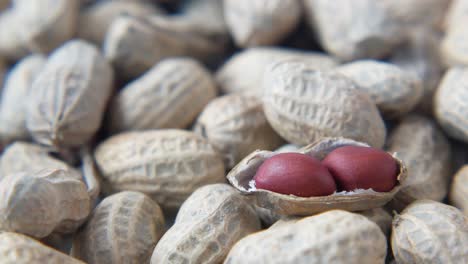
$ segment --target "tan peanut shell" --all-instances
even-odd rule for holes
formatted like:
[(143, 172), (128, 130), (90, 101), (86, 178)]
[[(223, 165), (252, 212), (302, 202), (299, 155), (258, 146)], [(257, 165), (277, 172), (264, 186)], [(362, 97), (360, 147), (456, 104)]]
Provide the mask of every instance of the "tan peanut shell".
[(454, 176), (451, 186), (450, 195), (450, 201), (452, 205), (460, 209), (466, 215), (468, 215), (468, 165), (464, 165)]
[(327, 52), (345, 61), (354, 60), (362, 58), (380, 58), (390, 53), (395, 46), (403, 41), (405, 36), (403, 24), (400, 19), (392, 10), (388, 5), (387, 1), (361, 0), (305, 0), (304, 2), (307, 19), (310, 25), (317, 34), (321, 44)]
[(11, 8), (5, 11), (5, 15), (0, 18), (0, 55), (12, 59), (19, 59), (30, 53), (46, 53), (50, 52), (59, 46), (64, 42), (72, 38), (75, 32), (79, 9), (79, 0), (37, 0), (33, 1), (25, 0), (15, 0)]
[(18, 140), (25, 140), (29, 138), (29, 133), (26, 126), (26, 115), (27, 103), (25, 99), (29, 94), (32, 83), (37, 75), (42, 69), (46, 60), (44, 56), (40, 55), (30, 55), (17, 63), (15, 67), (10, 71), (2, 92), (0, 107), (0, 141), (6, 144)]
[[(380, 207), (384, 205), (391, 200), (400, 189), (406, 179), (407, 173), (406, 167), (400, 159), (394, 155), (395, 160), (399, 165), (400, 170), (397, 177), (397, 185), (389, 192), (376, 192), (371, 189), (358, 189), (351, 192), (336, 192), (328, 196), (308, 197), (299, 197), (292, 195), (281, 194), (262, 189), (256, 189), (252, 182), (257, 170), (265, 160), (277, 154), (278, 153), (267, 151), (255, 151), (245, 158), (235, 167), (231, 170), (227, 176), (228, 181), (238, 190), (245, 195), (251, 196), (254, 203), (260, 207), (273, 211), (272, 213), (282, 215), (310, 215), (321, 212), (334, 209), (341, 209), (351, 211), (360, 211)], [(355, 146), (370, 147), (367, 144), (348, 139), (340, 138), (323, 138), (321, 140), (302, 148), (298, 152), (314, 157), (321, 160), (329, 153), (335, 149), (344, 146)]]
[[(224, 54), (228, 46), (228, 32), (223, 20), (221, 7), (217, 7), (223, 1), (215, 0), (193, 1), (203, 6), (203, 2), (213, 2), (212, 4), (208, 3), (209, 10), (199, 10), (197, 17), (193, 17), (191, 12), (185, 12), (182, 16), (172, 17), (155, 16), (144, 18), (137, 18), (129, 16), (116, 18), (108, 30), (104, 46), (104, 53), (122, 75), (127, 78), (133, 78), (141, 75), (159, 61), (165, 58), (179, 56), (189, 56), (208, 62)], [(201, 20), (198, 16), (205, 16)]]
[(51, 156), (49, 150), (42, 146), (30, 143), (16, 141), (18, 142), (13, 143), (7, 147), (0, 158), (0, 179), (9, 175), (25, 172), (37, 172), (46, 169), (59, 169), (67, 171), (72, 178), (77, 180), (81, 180), (81, 174), (76, 170), (64, 162)]
[(266, 45), (273, 45), (279, 42), (295, 29), (301, 18), (301, 2), (298, 0), (224, 0), (224, 11), (226, 22), (235, 41), (238, 46), (242, 47)]
[(91, 139), (100, 126), (101, 122), (108, 99), (112, 91), (112, 81), (113, 73), (110, 66), (95, 47), (81, 40), (73, 40), (63, 45), (50, 56), (44, 68), (33, 83), (28, 102), (27, 126), (34, 139), (42, 144), (58, 147), (75, 147), (84, 144)]
[(72, 256), (82, 260), (90, 264), (131, 264), (148, 263), (153, 249), (156, 244), (164, 232), (164, 216), (158, 204), (142, 193), (136, 192), (125, 191), (110, 196), (104, 199), (94, 210), (85, 226), (77, 233), (73, 241)]
[(269, 124), (264, 114), (261, 99), (253, 96), (238, 94), (232, 94), (221, 97), (215, 99), (210, 102), (199, 116), (195, 125), (195, 129), (196, 133), (204, 137), (217, 149), (222, 153), (225, 161), (226, 168), (232, 168), (243, 158), (256, 149), (261, 149), (272, 150), (281, 145), (284, 141), (272, 128)]
[(169, 58), (163, 60), (157, 64), (146, 73), (123, 88), (112, 101), (109, 114), (110, 122), (110, 130), (113, 132), (119, 132), (129, 130), (143, 130), (163, 128), (185, 128), (191, 124), (209, 101), (216, 97), (216, 86), (210, 74), (207, 69), (195, 60), (190, 58)]
[(413, 74), (422, 80), (423, 95), (417, 108), (428, 114), (432, 114), (433, 110), (433, 96), (436, 89), (442, 76), (444, 69), (439, 52), (439, 46), (440, 36), (430, 31), (421, 31), (416, 34), (412, 34), (410, 39), (405, 44), (398, 47), (395, 51), (390, 59), (390, 62), (396, 65), (409, 74)]
[(468, 263), (468, 218), (461, 212), (454, 207), (430, 200), (419, 200), (409, 205), (400, 215), (394, 216), (391, 242), (393, 253), (397, 263), (413, 263), (417, 264), (430, 263), (445, 263), (449, 264)]
[(260, 223), (252, 207), (243, 196), (227, 184), (214, 184), (201, 187), (191, 195), (183, 204), (178, 213), (175, 223), (166, 233), (157, 244), (151, 259), (152, 264), (164, 263), (209, 264), (221, 263), (224, 259), (233, 245), (243, 237), (249, 234), (260, 230)]
[(75, 179), (65, 170), (56, 169), (54, 170), (44, 170), (32, 173), (21, 173), (8, 175), (0, 180), (0, 216), (0, 230), (18, 232), (38, 238), (45, 237), (53, 232), (64, 233), (72, 233), (84, 222), (90, 212), (90, 199), (85, 184), (80, 181)]
[(264, 109), (266, 117), (276, 132), (291, 143), (299, 145), (307, 145), (323, 137), (344, 137), (365, 142), (374, 147), (379, 148), (383, 146), (385, 140), (386, 130), (382, 119), (374, 103), (368, 95), (358, 89), (356, 84), (350, 79), (336, 72), (319, 71), (312, 65), (299, 59), (286, 59), (273, 64), (266, 70), (263, 83), (264, 93)]
[(103, 189), (108, 192), (127, 190), (140, 191), (150, 196), (164, 208), (171, 209), (177, 209), (189, 195), (199, 187), (207, 184), (224, 182), (224, 165), (221, 155), (204, 139), (191, 132), (172, 129), (155, 130), (140, 132), (129, 132), (114, 136), (101, 143), (97, 148), (94, 155), (98, 167), (103, 177)]
[(263, 79), (264, 73), (270, 63), (288, 58), (296, 58), (306, 61), (309, 65), (314, 67), (318, 70), (330, 69), (336, 66), (337, 62), (331, 57), (323, 53), (313, 52), (307, 52), (291, 49), (272, 47), (255, 47), (243, 50), (229, 58), (220, 69), (216, 72), (216, 79), (223, 93), (234, 93), (241, 92), (250, 93), (261, 97), (263, 93)]
[(445, 28), (448, 29), (464, 23), (464, 22), (468, 21), (468, 2), (465, 0), (452, 0), (446, 14), (444, 24)]
[(250, 235), (237, 242), (224, 262), (226, 264), (255, 264), (259, 263), (280, 264), (306, 263), (310, 264), (329, 263), (343, 264), (348, 263), (375, 264), (384, 264), (387, 250), (386, 238), (378, 226), (367, 218), (361, 215), (339, 210), (333, 210), (318, 215), (307, 217), (297, 221), (288, 221), (272, 228)]
[(5, 264), (40, 264), (44, 263), (53, 264), (84, 264), (84, 263), (67, 255), (45, 245), (31, 238), (21, 234), (10, 232), (0, 233), (0, 263)]
[(375, 103), (377, 107), (384, 117), (388, 119), (396, 118), (404, 115), (411, 111), (419, 102), (423, 94), (423, 90), (421, 80), (413, 75), (406, 72), (392, 64), (373, 60), (361, 60), (342, 65), (335, 69), (340, 73), (346, 76), (356, 82), (358, 89), (368, 94)]
[(397, 153), (400, 159), (404, 161), (408, 169), (410, 176), (402, 185), (400, 191), (393, 199), (391, 204), (394, 209), (401, 210), (413, 201), (419, 199), (428, 199), (440, 201), (445, 197), (448, 191), (448, 185), (450, 174), (450, 167), (451, 157), (450, 144), (442, 132), (432, 120), (423, 116), (416, 115), (412, 115), (403, 119), (401, 123), (393, 130), (389, 137), (388, 144), (388, 151), (392, 153)]
[(466, 50), (466, 45), (467, 39), (466, 29), (464, 26), (468, 21), (468, 17), (462, 23), (453, 26), (448, 29), (440, 45), (441, 55), (443, 59), (445, 65), (455, 67), (457, 66), (464, 67), (468, 65), (468, 53)]
[(114, 1), (105, 1), (97, 2), (82, 10), (79, 16), (78, 29), (77, 34), (79, 38), (89, 41), (98, 45), (102, 44), (105, 38), (107, 31), (113, 20), (122, 15), (127, 15), (135, 17), (144, 17), (157, 14), (162, 14), (162, 10), (159, 9), (154, 5), (144, 1), (112, 0)]
[(451, 137), (468, 143), (468, 90), (466, 84), (468, 81), (468, 69), (457, 67), (448, 70), (445, 74), (436, 92), (434, 100), (434, 109), (436, 119), (442, 127)]
[(89, 148), (85, 148), (80, 152), (82, 161), (81, 168), (81, 172), (83, 177), (83, 181), (84, 181), (87, 187), (87, 191), (90, 198), (90, 204), (93, 209), (95, 205), (98, 200), (101, 189), (101, 185), (100, 180), (101, 177), (97, 169), (91, 150)]
[(374, 209), (364, 210), (366, 211), (356, 212), (362, 215), (367, 217), (368, 219), (377, 224), (385, 235), (387, 236), (390, 234), (392, 223), (392, 215), (382, 208), (372, 208)]

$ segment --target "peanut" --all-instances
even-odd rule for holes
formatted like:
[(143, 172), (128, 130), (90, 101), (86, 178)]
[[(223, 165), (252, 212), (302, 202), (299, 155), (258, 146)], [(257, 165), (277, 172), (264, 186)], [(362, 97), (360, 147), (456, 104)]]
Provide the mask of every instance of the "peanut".
[(297, 0), (224, 0), (224, 11), (226, 22), (237, 45), (241, 47), (276, 44), (284, 38), (287, 34), (291, 33), (299, 22), (301, 17), (301, 3)]
[(202, 111), (206, 104), (216, 96), (216, 87), (209, 72), (200, 64), (196, 60), (189, 58), (170, 58), (161, 61), (146, 73), (126, 86), (117, 95), (111, 104), (109, 115), (110, 123), (110, 130), (113, 132), (119, 132), (129, 130), (142, 130), (162, 128), (185, 128), (194, 121), (198, 114)]
[(85, 264), (82, 262), (53, 249), (29, 237), (20, 234), (9, 232), (0, 233), (0, 258), (2, 264), (37, 264), (41, 263), (58, 264)]
[(463, 211), (465, 215), (468, 215), (468, 165), (465, 165), (456, 173), (451, 184), (450, 197), (451, 204)]
[(367, 217), (368, 219), (377, 224), (385, 235), (389, 237), (392, 225), (392, 217), (385, 209), (381, 208), (374, 208), (369, 210), (358, 212), (356, 212), (360, 214)]
[(453, 207), (438, 202), (427, 200), (418, 200), (407, 207), (402, 213), (394, 218), (393, 223), (391, 242), (393, 253), (397, 263), (468, 263), (468, 219), (460, 211)]
[(159, 205), (143, 194), (138, 192), (133, 192), (125, 191), (110, 196), (104, 199), (95, 209), (91, 215), (87, 223), (76, 235), (73, 242), (72, 255), (73, 256), (90, 264), (98, 263), (103, 264), (111, 263), (115, 264), (124, 263), (148, 263), (152, 250), (164, 232), (164, 217)]
[(0, 230), (18, 232), (38, 238), (42, 238), (54, 232), (65, 233), (73, 233), (86, 219), (91, 209), (90, 199), (85, 184), (69, 175), (66, 171), (58, 169), (54, 170), (44, 170), (33, 173), (22, 173), (9, 175), (0, 179), (0, 214), (2, 217), (0, 220)]
[(26, 114), (27, 104), (24, 99), (29, 95), (33, 81), (45, 64), (45, 57), (41, 55), (31, 55), (18, 62), (16, 66), (12, 69), (4, 86), (0, 104), (0, 141), (7, 144), (16, 140), (26, 140), (30, 138), (26, 125)]
[(32, 85), (27, 113), (27, 127), (34, 139), (42, 144), (48, 145), (58, 148), (79, 146), (89, 141), (99, 128), (111, 90), (113, 72), (109, 65), (94, 46), (79, 40), (75, 40), (66, 43), (55, 51), (48, 59), (44, 68), (39, 74)]
[(184, 203), (181, 207), (177, 216), (175, 223), (160, 240), (153, 253), (151, 260), (151, 264), (164, 263), (185, 263), (189, 264), (202, 263), (206, 264), (215, 263), (221, 263), (233, 245), (243, 237), (260, 229), (260, 224), (254, 210), (240, 194), (232, 188), (225, 184), (214, 184), (202, 187), (193, 193)]
[(339, 210), (333, 210), (314, 216), (304, 218), (298, 221), (292, 221), (248, 236), (240, 240), (231, 250), (224, 263), (229, 264), (272, 263), (307, 263), (311, 264), (320, 263), (370, 263), (384, 263), (387, 246), (385, 236), (377, 225), (363, 216)]
[(207, 184), (224, 182), (224, 165), (221, 157), (207, 141), (191, 132), (172, 129), (140, 132), (128, 132), (111, 137), (98, 146), (94, 154), (98, 167), (103, 177), (103, 189), (108, 193), (124, 190), (140, 191), (150, 196), (164, 208), (171, 209), (177, 209), (189, 195), (199, 187)]
[(279, 135), (271, 128), (264, 114), (261, 100), (253, 96), (237, 94), (233, 94), (220, 97), (213, 100), (208, 104), (198, 118), (194, 127), (195, 132), (204, 137), (216, 148), (223, 154), (225, 162), (226, 168), (232, 168), (236, 164), (244, 157), (256, 149), (273, 149), (279, 146), (283, 141)]
[(271, 65), (265, 73), (264, 92), (264, 109), (266, 117), (276, 132), (291, 143), (302, 145), (309, 144), (323, 137), (344, 137), (368, 143), (373, 146), (379, 148), (383, 146), (386, 132), (382, 119), (375, 105), (367, 95), (358, 90), (354, 82), (341, 74), (315, 70), (313, 66), (303, 61), (296, 59), (286, 59)]

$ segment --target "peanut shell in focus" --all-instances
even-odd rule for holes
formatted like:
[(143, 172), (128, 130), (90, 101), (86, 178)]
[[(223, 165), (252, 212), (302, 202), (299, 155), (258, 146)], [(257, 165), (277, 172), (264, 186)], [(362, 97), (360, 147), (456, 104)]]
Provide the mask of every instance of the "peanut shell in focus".
[(452, 181), (449, 199), (452, 205), (458, 208), (466, 215), (468, 215), (468, 165), (465, 165), (456, 173)]

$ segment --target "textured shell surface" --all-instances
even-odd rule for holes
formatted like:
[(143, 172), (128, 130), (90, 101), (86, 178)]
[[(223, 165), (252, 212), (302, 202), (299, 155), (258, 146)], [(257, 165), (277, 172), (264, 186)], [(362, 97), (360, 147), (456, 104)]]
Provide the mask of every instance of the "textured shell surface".
[(191, 132), (172, 129), (138, 132), (131, 132), (120, 134), (110, 138), (99, 145), (96, 150), (94, 156), (98, 167), (104, 178), (103, 189), (112, 192), (124, 190), (140, 191), (149, 195), (164, 208), (178, 208), (189, 195), (200, 186), (212, 183), (225, 182), (224, 165), (221, 155), (204, 139)]
[(34, 139), (43, 144), (58, 147), (64, 147), (79, 146), (89, 141), (100, 126), (101, 122), (108, 99), (112, 91), (112, 83), (113, 73), (110, 66), (95, 47), (81, 40), (69, 41), (51, 54), (45, 66), (33, 83), (28, 102), (27, 126)]
[(109, 113), (111, 131), (116, 132), (131, 130), (142, 130), (164, 128), (185, 128), (192, 123), (198, 114), (202, 111), (206, 104), (215, 97), (217, 92), (215, 83), (207, 69), (195, 60), (190, 58), (169, 58), (161, 61), (146, 73), (126, 86), (115, 98), (111, 104), (111, 109)]
[(80, 261), (47, 246), (31, 238), (21, 234), (10, 232), (0, 233), (0, 262), (3, 264), (38, 264), (42, 263), (55, 264), (84, 264), (84, 262)]
[(435, 104), (434, 103), (435, 115), (437, 120), (444, 130), (446, 132), (452, 137), (465, 142), (468, 143), (468, 69), (458, 67), (447, 70), (436, 92), (434, 100)]
[(29, 135), (26, 125), (26, 113), (27, 105), (24, 99), (28, 96), (31, 88), (31, 85), (37, 75), (43, 67), (46, 60), (44, 56), (40, 55), (30, 55), (17, 63), (17, 64), (10, 72), (3, 88), (0, 105), (0, 141), (7, 143), (17, 140), (23, 140), (28, 139)]
[(189, 263), (193, 264), (198, 263), (210, 264), (211, 263), (221, 263), (233, 245), (240, 239), (249, 234), (260, 230), (260, 223), (252, 206), (248, 203), (246, 199), (233, 188), (226, 184), (214, 184), (202, 187), (193, 193), (184, 203), (180, 209), (174, 225), (169, 229), (156, 246), (152, 256), (151, 263)]
[(411, 176), (403, 184), (401, 189), (392, 202), (394, 209), (400, 210), (413, 201), (419, 199), (428, 199), (440, 201), (447, 195), (450, 175), (450, 168), (451, 156), (450, 145), (447, 139), (442, 132), (433, 121), (423, 116), (416, 115), (412, 115), (403, 119), (390, 135), (388, 145), (388, 151), (392, 153), (396, 153), (405, 163)]
[(206, 138), (215, 147), (223, 154), (227, 168), (231, 168), (246, 156), (256, 149), (261, 149), (272, 150), (283, 144), (283, 139), (272, 129), (267, 120), (263, 111), (262, 102), (258, 97), (240, 94), (230, 94), (215, 99), (210, 102), (199, 116), (195, 125), (195, 131)]
[(335, 70), (355, 81), (359, 89), (368, 94), (375, 103), (382, 114), (386, 118), (395, 118), (404, 115), (412, 110), (419, 102), (423, 94), (423, 90), (421, 80), (413, 75), (404, 71), (395, 65), (388, 63), (371, 60), (361, 60), (340, 66)]
[(83, 182), (71, 178), (65, 170), (43, 170), (35, 173), (21, 173), (4, 176), (0, 182), (0, 214), (2, 217), (0, 220), (0, 230), (17, 232), (39, 238), (43, 238), (55, 231), (61, 233), (72, 233), (84, 222), (90, 211), (90, 202), (86, 187)]
[(290, 57), (297, 58), (306, 61), (309, 65), (313, 66), (317, 69), (330, 69), (336, 66), (337, 62), (331, 57), (323, 53), (315, 52), (307, 52), (284, 48), (272, 47), (256, 47), (246, 49), (236, 54), (227, 60), (223, 66), (216, 72), (216, 79), (223, 93), (229, 93), (242, 92), (254, 94), (261, 97), (263, 93), (262, 85), (264, 72), (270, 63)]
[(153, 249), (165, 230), (164, 216), (159, 205), (143, 194), (138, 192), (124, 191), (105, 198), (95, 209), (84, 227), (78, 232), (73, 241), (72, 254), (73, 256), (90, 264), (115, 264), (124, 263), (128, 264), (133, 263), (137, 264), (144, 263), (148, 263)]
[(463, 211), (465, 215), (468, 215), (468, 165), (466, 165), (459, 169), (459, 170), (455, 175), (452, 182), (450, 194), (450, 198), (451, 204)]
[(297, 0), (224, 0), (224, 11), (226, 22), (237, 45), (242, 47), (264, 45), (273, 45), (280, 41), (295, 29), (301, 18), (301, 3)]
[(48, 149), (39, 145), (18, 141), (13, 143), (7, 147), (0, 158), (0, 179), (11, 174), (26, 172), (36, 172), (45, 169), (60, 169), (68, 171), (68, 175), (74, 179), (81, 180), (82, 178), (80, 173), (64, 162), (51, 156)]
[(354, 82), (345, 76), (335, 72), (319, 71), (309, 64), (299, 59), (286, 59), (270, 65), (264, 76), (264, 110), (268, 120), (276, 132), (291, 143), (299, 145), (307, 145), (323, 137), (344, 137), (365, 142), (376, 148), (382, 147), (385, 141), (386, 131), (382, 118), (375, 105), (368, 95), (359, 90)]
[(390, 234), (392, 223), (392, 215), (382, 208), (374, 208), (369, 210), (358, 212), (360, 214), (367, 217), (370, 220), (378, 225), (381, 229), (383, 233), (387, 236)]
[(440, 29), (451, 1), (443, 0), (426, 0), (422, 6), (420, 0), (383, 0), (384, 3), (399, 20), (400, 22), (404, 23), (407, 28), (406, 30), (418, 30), (422, 28), (436, 29)]
[(405, 34), (403, 26), (399, 19), (386, 4), (387, 1), (361, 0), (337, 0), (333, 1), (323, 0), (304, 0), (305, 8), (308, 21), (312, 28), (317, 32), (320, 41), (325, 50), (339, 58), (346, 61), (362, 58), (379, 58), (386, 55), (398, 44), (404, 40)]
[(80, 14), (77, 34), (81, 38), (97, 44), (99, 45), (103, 43), (107, 31), (114, 19), (122, 15), (137, 17), (144, 17), (156, 14), (162, 14), (163, 12), (155, 6), (144, 1), (139, 1), (115, 0), (113, 1), (107, 1), (97, 2), (82, 10)]
[(228, 264), (271, 263), (291, 264), (348, 263), (367, 263), (371, 264), (384, 263), (387, 250), (387, 245), (385, 236), (377, 225), (363, 216), (340, 210), (333, 210), (317, 215), (304, 218), (298, 221), (287, 222), (275, 227), (248, 236), (239, 241), (230, 252), (224, 263)]
[[(265, 160), (277, 154), (276, 152), (264, 151), (255, 151), (246, 157), (228, 173), (227, 178), (231, 185), (243, 194), (252, 196), (252, 202), (256, 205), (271, 211), (270, 213), (266, 212), (260, 212), (266, 216), (268, 221), (269, 215), (277, 220), (278, 216), (305, 215), (311, 215), (333, 209), (340, 209), (350, 211), (361, 211), (381, 207), (390, 201), (400, 189), (402, 184), (406, 181), (407, 175), (406, 165), (394, 153), (393, 156), (399, 167), (399, 172), (397, 176), (397, 185), (389, 192), (377, 192), (371, 189), (358, 189), (348, 192), (336, 192), (328, 196), (306, 197), (301, 197), (277, 193), (267, 190), (256, 188), (252, 181), (258, 169)], [(323, 138), (323, 139), (302, 148), (298, 152), (322, 160), (327, 154), (337, 148), (345, 146), (353, 146), (370, 147), (367, 144), (349, 139), (339, 138)]]
[(391, 241), (392, 249), (397, 263), (411, 263), (420, 264), (424, 263), (445, 264), (468, 263), (468, 218), (461, 212), (454, 207), (437, 202), (428, 200), (418, 200), (407, 207), (402, 213), (394, 218)]

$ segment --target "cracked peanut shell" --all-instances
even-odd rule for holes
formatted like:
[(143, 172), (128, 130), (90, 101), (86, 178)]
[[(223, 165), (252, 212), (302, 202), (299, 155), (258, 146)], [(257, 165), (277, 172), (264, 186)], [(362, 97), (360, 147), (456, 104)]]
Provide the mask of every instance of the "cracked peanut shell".
[[(376, 192), (371, 189), (366, 190), (360, 189), (349, 192), (336, 192), (328, 196), (308, 197), (299, 197), (292, 195), (280, 194), (268, 190), (256, 189), (251, 183), (258, 169), (265, 160), (277, 154), (274, 152), (260, 150), (252, 153), (246, 157), (235, 167), (231, 170), (227, 176), (228, 181), (239, 191), (245, 195), (252, 197), (252, 202), (258, 206), (272, 211), (272, 214), (287, 216), (292, 215), (311, 215), (333, 209), (341, 209), (351, 211), (360, 211), (380, 207), (389, 202), (398, 192), (406, 179), (407, 173), (406, 167), (402, 161), (394, 154), (392, 155), (399, 166), (399, 172), (397, 176), (397, 184), (390, 192)], [(305, 154), (321, 160), (329, 153), (335, 149), (344, 146), (355, 146), (370, 147), (367, 144), (348, 139), (340, 138), (323, 138), (323, 139), (304, 147), (297, 152)]]
[(123, 133), (112, 137), (101, 143), (97, 148), (94, 154), (95, 160), (103, 178), (103, 190), (108, 193), (126, 190), (140, 191), (150, 196), (165, 209), (177, 209), (191, 193), (201, 186), (212, 183), (224, 182), (224, 164), (221, 156), (206, 140), (191, 132), (173, 129), (155, 130)]

